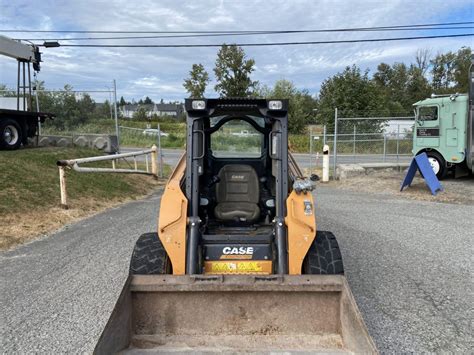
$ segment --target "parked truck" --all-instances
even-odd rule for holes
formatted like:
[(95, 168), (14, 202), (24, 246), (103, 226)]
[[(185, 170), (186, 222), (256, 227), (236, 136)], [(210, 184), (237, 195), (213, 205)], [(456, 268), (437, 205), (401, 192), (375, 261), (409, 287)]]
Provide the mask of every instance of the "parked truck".
[(468, 94), (433, 95), (427, 99), (414, 103), (416, 116), (413, 139), (413, 154), (416, 155), (425, 152), (435, 173), (439, 179), (443, 179), (451, 170), (458, 177), (474, 173), (474, 126), (473, 122), (474, 70), (474, 56), (471, 60), (471, 66), (469, 72), (469, 90)]
[(43, 122), (48, 118), (53, 118), (54, 114), (42, 112), (33, 109), (32, 98), (31, 69), (31, 63), (35, 72), (40, 71), (41, 54), (38, 47), (32, 44), (26, 44), (9, 38), (4, 36), (0, 36), (0, 54), (17, 59), (18, 64), (17, 79), (16, 97), (1, 98), (0, 103), (0, 150), (11, 150), (18, 149), (22, 144), (26, 145), (29, 138), (36, 136), (38, 129), (39, 122)]

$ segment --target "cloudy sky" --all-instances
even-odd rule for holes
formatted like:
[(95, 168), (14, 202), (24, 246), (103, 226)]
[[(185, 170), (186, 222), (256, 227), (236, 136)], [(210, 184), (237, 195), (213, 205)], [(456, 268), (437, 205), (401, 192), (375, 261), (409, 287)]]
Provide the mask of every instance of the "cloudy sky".
[[(401, 25), (469, 21), (474, 19), (474, 2), (470, 0), (356, 0), (303, 0), (263, 1), (169, 0), (53, 1), (0, 0), (0, 29), (59, 30), (124, 30), (128, 31), (277, 30), (298, 30)], [(217, 48), (64, 48), (43, 49), (43, 63), (39, 77), (51, 89), (61, 88), (66, 83), (79, 90), (103, 90), (110, 86), (113, 79), (117, 79), (118, 95), (130, 100), (148, 96), (155, 100), (180, 100), (186, 96), (182, 83), (193, 63), (202, 63), (212, 77)], [(257, 62), (253, 78), (263, 84), (271, 85), (281, 77), (293, 81), (298, 88), (306, 89), (316, 95), (323, 80), (354, 63), (373, 72), (379, 62), (412, 62), (417, 48), (428, 48), (434, 54), (440, 51), (456, 50), (463, 46), (473, 46), (473, 37), (351, 44), (332, 44), (277, 47), (245, 47), (246, 54)], [(331, 40), (424, 35), (434, 35), (434, 30), (401, 32), (305, 34), (202, 38), (185, 38), (129, 40), (120, 43), (180, 44), (197, 43), (235, 43)], [(0, 83), (14, 87), (16, 79), (16, 62), (10, 58), (0, 57)], [(80, 35), (33, 33), (0, 33), (15, 38), (47, 38), (56, 39)], [(208, 97), (216, 96), (211, 82), (206, 93)], [(97, 43), (119, 43), (101, 40)], [(473, 30), (458, 30), (457, 32), (468, 32)]]

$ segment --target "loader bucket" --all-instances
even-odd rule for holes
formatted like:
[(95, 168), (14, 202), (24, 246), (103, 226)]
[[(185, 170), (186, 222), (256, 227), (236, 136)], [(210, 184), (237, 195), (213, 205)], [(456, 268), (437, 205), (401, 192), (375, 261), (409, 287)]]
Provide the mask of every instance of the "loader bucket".
[(367, 331), (344, 276), (337, 275), (283, 276), (261, 276), (239, 275), (197, 276), (146, 275), (130, 277), (102, 334), (95, 349), (95, 354), (174, 352), (336, 352), (377, 353), (376, 348)]

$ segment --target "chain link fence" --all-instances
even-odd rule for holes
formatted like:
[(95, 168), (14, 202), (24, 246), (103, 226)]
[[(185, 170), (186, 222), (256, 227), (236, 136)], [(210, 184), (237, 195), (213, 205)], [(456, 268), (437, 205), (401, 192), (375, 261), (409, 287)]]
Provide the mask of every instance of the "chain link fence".
[(317, 129), (309, 128), (309, 168), (316, 167), (322, 163), (319, 155), (324, 145), (328, 145), (330, 149), (330, 163), (332, 167), (332, 174), (336, 175), (336, 165), (341, 164), (391, 163), (396, 164), (409, 163), (412, 157), (414, 117), (409, 116), (391, 117), (338, 117), (336, 109), (334, 129), (330, 133), (325, 125)]

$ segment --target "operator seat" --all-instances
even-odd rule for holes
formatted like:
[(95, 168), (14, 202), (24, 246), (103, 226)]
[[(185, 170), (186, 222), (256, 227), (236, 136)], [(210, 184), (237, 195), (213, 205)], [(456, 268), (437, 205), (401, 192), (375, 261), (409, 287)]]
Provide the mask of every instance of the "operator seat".
[(226, 165), (220, 170), (218, 175), (220, 180), (216, 186), (216, 196), (217, 204), (214, 211), (215, 216), (218, 220), (225, 221), (254, 222), (260, 217), (260, 210), (258, 203), (260, 194), (259, 187), (259, 179), (254, 169), (248, 165), (241, 165), (234, 164), (230, 165)]

